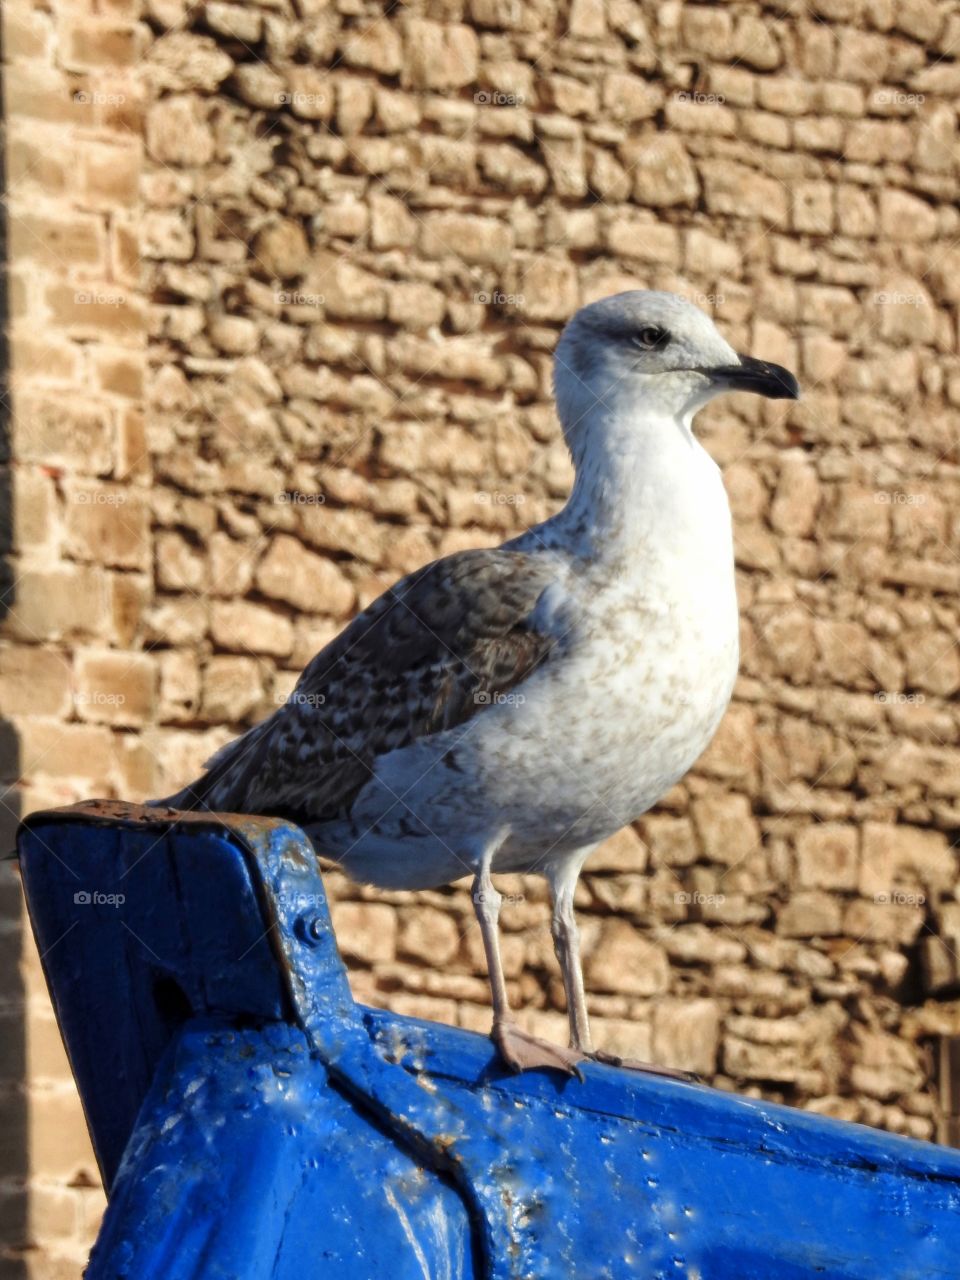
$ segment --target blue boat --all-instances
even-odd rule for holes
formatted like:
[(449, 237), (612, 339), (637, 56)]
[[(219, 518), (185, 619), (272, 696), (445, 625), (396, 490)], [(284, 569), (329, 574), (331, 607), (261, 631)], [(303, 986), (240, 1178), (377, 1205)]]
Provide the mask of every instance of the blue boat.
[(101, 801), (31, 815), (20, 832), (20, 858), (30, 915), (110, 1202), (85, 1280), (468, 1280), (824, 1280), (955, 1280), (960, 1274), (960, 1152), (677, 1081), (588, 1064), (583, 1082), (551, 1072), (507, 1074), (485, 1037), (356, 1005), (351, 996), (311, 844), (297, 826), (270, 819), (179, 812)]

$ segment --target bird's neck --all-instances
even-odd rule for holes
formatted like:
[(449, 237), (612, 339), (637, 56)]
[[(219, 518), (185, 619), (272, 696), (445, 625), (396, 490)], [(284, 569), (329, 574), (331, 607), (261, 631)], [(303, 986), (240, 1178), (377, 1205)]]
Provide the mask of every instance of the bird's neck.
[(564, 424), (577, 475), (567, 505), (549, 523), (551, 530), (580, 555), (592, 560), (618, 560), (658, 544), (665, 538), (682, 538), (686, 529), (700, 521), (701, 486), (717, 486), (716, 467), (692, 434), (689, 418), (678, 419), (637, 406), (634, 412), (618, 406), (597, 410), (574, 423)]

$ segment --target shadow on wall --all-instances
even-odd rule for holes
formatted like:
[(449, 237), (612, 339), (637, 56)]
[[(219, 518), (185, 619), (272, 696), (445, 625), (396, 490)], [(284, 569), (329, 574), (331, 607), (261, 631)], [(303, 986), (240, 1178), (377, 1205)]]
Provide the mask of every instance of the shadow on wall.
[[(26, 1183), (28, 1168), (27, 1100), (25, 1090), (26, 1054), (25, 995), (22, 972), (23, 903), (16, 863), (0, 860), (0, 1082), (0, 1280), (22, 1280), (27, 1276), (28, 1216)], [(9, 558), (13, 543), (11, 452), (10, 366), (8, 332), (7, 219), (5, 202), (0, 201), (0, 332), (0, 544), (0, 623), (11, 610), (16, 582)], [(0, 717), (0, 846), (0, 857), (14, 848), (19, 813), (19, 794), (12, 785), (20, 775), (19, 741), (13, 725)], [(4, 48), (0, 42), (0, 77), (4, 63)], [(6, 165), (0, 178), (6, 191)], [(0, 102), (6, 96), (0, 79)]]

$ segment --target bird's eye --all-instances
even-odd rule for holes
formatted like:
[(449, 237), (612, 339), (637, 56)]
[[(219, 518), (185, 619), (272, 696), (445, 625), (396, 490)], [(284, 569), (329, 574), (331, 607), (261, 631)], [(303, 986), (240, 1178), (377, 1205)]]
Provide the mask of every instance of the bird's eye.
[(646, 325), (639, 329), (634, 336), (633, 340), (635, 345), (645, 350), (652, 350), (665, 345), (669, 340), (669, 335), (665, 329), (655, 325)]

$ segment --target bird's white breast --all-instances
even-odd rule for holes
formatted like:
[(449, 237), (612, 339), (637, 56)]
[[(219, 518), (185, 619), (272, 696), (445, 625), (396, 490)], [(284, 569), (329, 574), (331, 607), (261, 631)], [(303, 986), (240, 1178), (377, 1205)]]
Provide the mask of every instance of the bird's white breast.
[[(688, 770), (710, 740), (729, 700), (738, 667), (738, 628), (730, 512), (718, 470), (702, 450), (676, 493), (661, 493), (644, 529), (627, 529), (622, 552), (579, 569), (575, 561), (549, 606), (568, 631), (561, 639), (562, 661), (552, 662), (525, 685), (525, 702), (475, 726), (475, 744), (482, 775), (500, 778), (499, 802), (518, 836), (528, 814), (538, 829), (525, 833), (542, 848), (544, 839), (558, 841), (558, 850), (599, 840), (640, 815)], [(553, 767), (537, 771), (535, 795), (528, 780), (532, 756)]]

